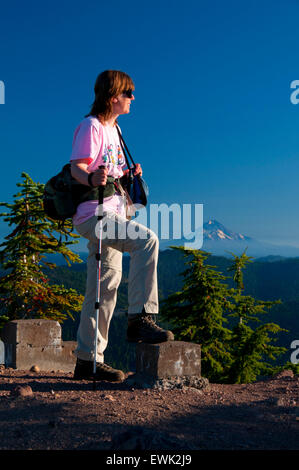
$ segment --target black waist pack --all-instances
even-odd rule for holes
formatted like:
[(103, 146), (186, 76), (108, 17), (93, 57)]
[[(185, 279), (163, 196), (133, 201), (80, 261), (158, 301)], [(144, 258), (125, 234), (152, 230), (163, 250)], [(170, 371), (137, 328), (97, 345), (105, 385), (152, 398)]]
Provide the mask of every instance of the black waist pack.
[[(99, 192), (98, 187), (92, 188), (89, 186), (79, 183), (71, 174), (71, 164), (67, 163), (58, 174), (54, 176), (45, 184), (43, 196), (43, 205), (45, 214), (49, 217), (55, 220), (63, 220), (71, 218), (75, 215), (78, 205), (83, 202), (90, 200), (99, 200)], [(104, 197), (109, 197), (115, 194), (118, 180), (110, 176), (108, 176), (106, 185), (104, 191)]]

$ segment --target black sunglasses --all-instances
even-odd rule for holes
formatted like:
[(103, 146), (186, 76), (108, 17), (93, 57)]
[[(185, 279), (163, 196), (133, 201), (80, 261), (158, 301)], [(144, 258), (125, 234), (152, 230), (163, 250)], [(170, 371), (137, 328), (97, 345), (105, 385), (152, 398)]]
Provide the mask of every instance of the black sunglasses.
[(129, 89), (124, 91), (121, 93), (125, 95), (129, 98), (132, 98), (133, 96), (133, 90), (131, 89)]

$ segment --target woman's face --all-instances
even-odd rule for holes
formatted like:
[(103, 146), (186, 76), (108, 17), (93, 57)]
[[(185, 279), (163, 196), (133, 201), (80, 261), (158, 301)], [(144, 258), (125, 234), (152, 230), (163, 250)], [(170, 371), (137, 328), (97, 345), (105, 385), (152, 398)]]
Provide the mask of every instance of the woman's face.
[(112, 99), (113, 109), (116, 115), (117, 114), (126, 114), (130, 112), (130, 109), (131, 101), (135, 99), (135, 98), (133, 94), (129, 92), (127, 96), (126, 92), (117, 96)]

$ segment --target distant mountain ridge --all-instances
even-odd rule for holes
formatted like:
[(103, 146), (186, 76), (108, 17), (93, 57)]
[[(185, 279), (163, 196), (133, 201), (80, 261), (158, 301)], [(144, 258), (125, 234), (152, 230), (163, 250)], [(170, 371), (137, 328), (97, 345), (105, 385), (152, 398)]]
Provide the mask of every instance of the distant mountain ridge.
[(203, 224), (203, 236), (204, 240), (241, 240), (243, 241), (248, 240), (252, 240), (251, 238), (246, 236), (239, 233), (234, 232), (228, 229), (218, 221), (214, 219), (210, 219), (209, 221)]
[[(202, 233), (203, 244), (201, 249), (211, 253), (216, 256), (220, 256), (231, 257), (231, 253), (239, 255), (246, 250), (247, 255), (251, 256), (256, 259), (260, 258), (264, 261), (272, 262), (279, 259), (299, 257), (299, 248), (290, 246), (279, 245), (275, 245), (257, 240), (239, 232), (234, 232), (215, 219), (212, 218), (203, 224), (203, 227), (195, 231), (198, 240)], [(164, 251), (171, 246), (177, 246), (192, 242), (194, 238), (194, 233), (187, 237), (179, 239), (160, 240), (160, 251)], [(59, 265), (66, 264), (61, 255), (50, 255), (46, 257)], [(79, 254), (84, 263), (89, 253), (80, 250)], [(73, 250), (77, 252), (75, 244)]]
[(195, 238), (200, 240), (202, 235), (203, 242), (201, 249), (217, 256), (221, 256), (230, 257), (232, 253), (239, 255), (246, 250), (247, 255), (257, 258), (262, 257), (299, 257), (299, 248), (286, 245), (275, 245), (257, 240), (240, 233), (234, 232), (215, 219), (211, 218), (193, 233), (186, 237), (178, 240), (161, 240), (160, 245), (160, 250), (164, 250), (170, 247), (171, 245), (176, 246), (192, 243)]

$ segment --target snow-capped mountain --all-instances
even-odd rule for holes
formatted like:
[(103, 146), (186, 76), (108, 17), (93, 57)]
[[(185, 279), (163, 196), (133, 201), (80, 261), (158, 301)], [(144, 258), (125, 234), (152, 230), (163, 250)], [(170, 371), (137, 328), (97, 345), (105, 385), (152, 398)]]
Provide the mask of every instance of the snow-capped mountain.
[(214, 219), (211, 219), (203, 224), (203, 229), (200, 228), (194, 231), (193, 236), (180, 239), (181, 240), (160, 240), (160, 249), (164, 250), (173, 245), (177, 246), (192, 242), (196, 238), (204, 240), (201, 249), (203, 250), (219, 256), (231, 256), (231, 253), (238, 255), (242, 254), (246, 248), (246, 254), (255, 258), (272, 256), (293, 257), (299, 257), (299, 248), (290, 246), (276, 245), (259, 241), (240, 233), (234, 232), (226, 227), (218, 221)]
[(211, 218), (209, 221), (203, 224), (203, 236), (204, 240), (240, 240), (244, 241), (247, 240), (251, 240), (251, 238), (241, 234), (242, 233), (237, 233), (230, 230), (216, 220)]

